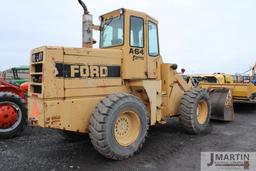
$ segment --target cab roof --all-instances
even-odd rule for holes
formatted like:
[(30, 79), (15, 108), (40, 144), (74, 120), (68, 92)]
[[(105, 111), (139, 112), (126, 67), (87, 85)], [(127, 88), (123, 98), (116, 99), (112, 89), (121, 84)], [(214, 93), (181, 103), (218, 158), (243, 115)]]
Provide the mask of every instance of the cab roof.
[(147, 17), (151, 19), (156, 23), (158, 23), (158, 20), (153, 17), (152, 17), (146, 13), (142, 12), (129, 9), (123, 8), (122, 8), (115, 10), (104, 14), (100, 16), (102, 17), (106, 17), (107, 15), (107, 17), (119, 12), (119, 11), (124, 10), (124, 13), (129, 12), (127, 13), (132, 14), (136, 16), (141, 16), (146, 18)]

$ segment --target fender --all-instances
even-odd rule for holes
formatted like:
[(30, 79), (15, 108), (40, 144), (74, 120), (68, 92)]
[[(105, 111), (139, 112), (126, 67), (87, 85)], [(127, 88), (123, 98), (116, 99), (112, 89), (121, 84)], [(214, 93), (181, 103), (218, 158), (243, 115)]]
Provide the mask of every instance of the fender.
[(17, 87), (5, 81), (0, 79), (0, 92), (10, 92), (15, 94), (22, 98), (27, 103), (26, 93), (27, 91), (26, 92), (22, 91), (23, 90), (19, 87)]

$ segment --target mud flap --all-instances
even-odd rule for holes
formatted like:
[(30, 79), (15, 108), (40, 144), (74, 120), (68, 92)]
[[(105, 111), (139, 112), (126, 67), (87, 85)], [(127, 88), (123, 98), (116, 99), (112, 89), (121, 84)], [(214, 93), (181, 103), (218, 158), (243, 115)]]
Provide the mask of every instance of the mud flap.
[(233, 121), (234, 119), (234, 111), (232, 94), (231, 90), (225, 88), (221, 88), (219, 89), (213, 89), (209, 92), (211, 105), (212, 107), (211, 115), (211, 119), (215, 120), (228, 121)]

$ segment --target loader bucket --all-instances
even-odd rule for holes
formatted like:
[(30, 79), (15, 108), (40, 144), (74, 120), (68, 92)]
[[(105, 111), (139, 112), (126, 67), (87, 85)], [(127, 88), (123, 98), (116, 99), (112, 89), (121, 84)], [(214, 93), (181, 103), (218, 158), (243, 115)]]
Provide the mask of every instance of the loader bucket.
[(210, 96), (210, 100), (212, 108), (211, 115), (211, 119), (215, 120), (226, 121), (233, 121), (234, 119), (234, 115), (233, 100), (231, 90), (225, 88), (221, 88), (219, 89), (215, 89), (211, 90), (209, 94)]

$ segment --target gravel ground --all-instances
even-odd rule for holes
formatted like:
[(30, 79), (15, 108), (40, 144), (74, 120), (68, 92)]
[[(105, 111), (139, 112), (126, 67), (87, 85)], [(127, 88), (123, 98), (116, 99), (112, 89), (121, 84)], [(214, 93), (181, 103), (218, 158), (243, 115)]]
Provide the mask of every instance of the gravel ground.
[(200, 152), (209, 151), (256, 151), (256, 136), (255, 132), (256, 124), (256, 105), (244, 104), (235, 104), (236, 119), (233, 123), (214, 122), (212, 121), (207, 134), (196, 136), (185, 134), (179, 124), (177, 119), (171, 119), (168, 124), (154, 127), (150, 129), (148, 138), (141, 152), (129, 160), (123, 161), (114, 161), (106, 159), (97, 153), (93, 148), (88, 138), (82, 141), (73, 143), (69, 142), (62, 137), (57, 131), (38, 128), (27, 128), (22, 136), (13, 139), (0, 141), (0, 171), (19, 170), (50, 170), (54, 171), (61, 170), (138, 170), (170, 170), (183, 171), (200, 170)]

